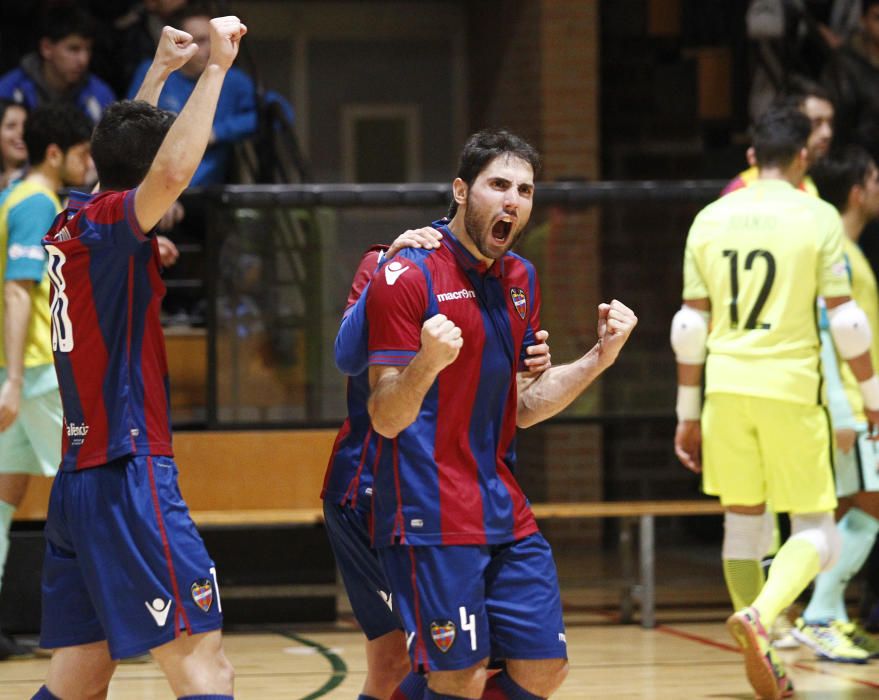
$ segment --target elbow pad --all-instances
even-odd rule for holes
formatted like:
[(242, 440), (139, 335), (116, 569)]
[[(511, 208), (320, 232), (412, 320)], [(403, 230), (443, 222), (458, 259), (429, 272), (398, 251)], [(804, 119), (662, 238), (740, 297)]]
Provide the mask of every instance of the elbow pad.
[(828, 310), (830, 332), (840, 356), (846, 360), (858, 357), (870, 349), (872, 341), (872, 335), (869, 323), (865, 313), (853, 299), (840, 305)]
[(707, 352), (708, 322), (710, 316), (709, 312), (702, 311), (683, 305), (673, 318), (671, 326), (671, 345), (678, 363), (699, 365), (704, 364)]

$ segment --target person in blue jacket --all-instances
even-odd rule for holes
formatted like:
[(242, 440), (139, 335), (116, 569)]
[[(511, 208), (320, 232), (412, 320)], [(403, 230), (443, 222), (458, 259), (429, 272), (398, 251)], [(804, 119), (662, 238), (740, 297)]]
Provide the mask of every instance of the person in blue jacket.
[(74, 104), (96, 124), (106, 107), (117, 98), (108, 85), (89, 71), (95, 28), (94, 21), (88, 13), (78, 7), (65, 5), (52, 8), (47, 12), (37, 51), (24, 56), (18, 67), (0, 77), (0, 98), (6, 98), (23, 105), (29, 110), (48, 102), (69, 102)]

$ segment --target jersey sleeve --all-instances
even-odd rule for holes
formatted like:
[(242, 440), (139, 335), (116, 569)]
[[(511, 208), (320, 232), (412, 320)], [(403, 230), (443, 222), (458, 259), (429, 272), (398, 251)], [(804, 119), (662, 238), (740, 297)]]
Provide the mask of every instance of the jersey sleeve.
[(427, 280), (421, 268), (410, 259), (400, 255), (383, 266), (372, 280), (366, 299), (366, 316), (369, 329), (369, 365), (407, 366), (420, 348), (421, 330), (427, 308)]
[(110, 244), (128, 252), (134, 249), (141, 244), (149, 240), (149, 235), (141, 229), (136, 217), (134, 206), (136, 189), (117, 192), (110, 192), (100, 195), (85, 207), (84, 213), (92, 229), (105, 243)]
[(693, 237), (691, 232), (685, 247), (683, 267), (683, 289), (682, 298), (686, 300), (691, 300), (709, 298), (709, 292), (705, 281), (702, 275), (697, 262), (696, 255), (692, 241)]
[(827, 233), (822, 242), (819, 253), (818, 280), (817, 286), (819, 295), (828, 298), (851, 295), (851, 286), (843, 249), (843, 231), (841, 218), (834, 212), (827, 219)]
[(346, 375), (355, 376), (366, 370), (368, 365), (368, 325), (366, 321), (366, 305), (365, 294), (371, 280), (383, 256), (383, 247), (373, 247), (365, 253), (356, 271), (348, 297), (347, 307), (334, 343), (335, 362), (338, 369)]
[(40, 282), (44, 274), (46, 255), (41, 244), (42, 239), (52, 226), (57, 214), (56, 205), (48, 195), (38, 193), (24, 199), (9, 210), (7, 221), (8, 225), (8, 236), (7, 265), (5, 273), (5, 280), (30, 280)]

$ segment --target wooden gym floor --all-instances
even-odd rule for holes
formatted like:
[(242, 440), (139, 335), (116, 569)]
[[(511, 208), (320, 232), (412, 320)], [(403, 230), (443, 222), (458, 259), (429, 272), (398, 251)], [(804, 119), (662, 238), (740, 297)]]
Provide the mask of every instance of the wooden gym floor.
[[(719, 562), (719, 547), (714, 545), (684, 546), (680, 543), (657, 552), (658, 629), (646, 631), (635, 625), (618, 625), (619, 578), (618, 555), (594, 547), (578, 551), (558, 547), (556, 553), (563, 595), (571, 671), (569, 677), (555, 697), (559, 700), (592, 699), (673, 700), (704, 698), (715, 700), (747, 700), (754, 697), (745, 678), (742, 658), (722, 624), (728, 613)], [(363, 638), (341, 599), (339, 623), (227, 632), (225, 639), (226, 652), (236, 668), (236, 698), (243, 700), (355, 700), (366, 672)], [(879, 659), (862, 666), (818, 662), (808, 649), (782, 653), (796, 686), (798, 700), (862, 700), (879, 698)], [(111, 686), (109, 700), (170, 700), (174, 699), (156, 665), (151, 662), (120, 665)], [(43, 659), (0, 662), (0, 700), (27, 700), (43, 681), (48, 661)]]

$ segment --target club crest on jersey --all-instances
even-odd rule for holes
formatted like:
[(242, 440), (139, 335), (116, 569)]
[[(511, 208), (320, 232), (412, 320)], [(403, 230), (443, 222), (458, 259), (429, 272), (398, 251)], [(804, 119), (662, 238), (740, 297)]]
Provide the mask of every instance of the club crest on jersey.
[(439, 650), (444, 653), (448, 652), (455, 640), (456, 636), (456, 626), (452, 621), (448, 620), (442, 622), (432, 621), (430, 627), (430, 631), (433, 641)]
[(516, 310), (521, 319), (525, 318), (527, 306), (527, 300), (526, 295), (523, 289), (516, 287), (510, 288), (510, 295)]
[(213, 594), (212, 585), (210, 579), (204, 578), (193, 582), (191, 586), (191, 594), (194, 601), (204, 612), (208, 612), (212, 604), (213, 598)]

